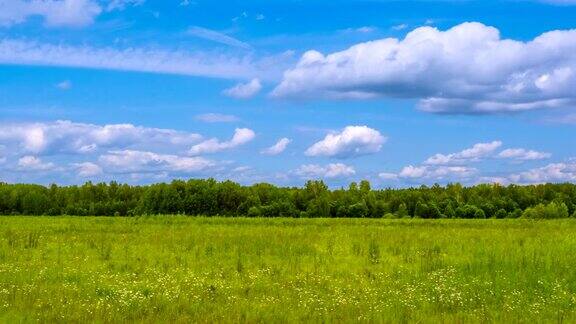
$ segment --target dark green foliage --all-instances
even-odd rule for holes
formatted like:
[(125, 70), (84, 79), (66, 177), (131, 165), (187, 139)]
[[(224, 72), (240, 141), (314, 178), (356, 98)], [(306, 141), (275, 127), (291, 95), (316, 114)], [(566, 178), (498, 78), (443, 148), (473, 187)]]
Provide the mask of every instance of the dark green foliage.
[(505, 218), (509, 215), (508, 214), (505, 209), (500, 209), (495, 213), (494, 218)]
[(285, 217), (394, 218), (416, 217), (421, 218), (466, 218), (471, 219), (494, 218), (563, 218), (576, 216), (576, 185), (567, 183), (524, 186), (513, 185), (507, 186), (484, 184), (466, 188), (459, 184), (450, 184), (444, 187), (437, 185), (431, 187), (423, 186), (416, 188), (374, 190), (368, 181), (350, 184), (348, 188), (330, 190), (323, 181), (308, 181), (303, 188), (284, 188), (264, 183), (245, 186), (229, 181), (219, 182), (213, 179), (201, 180), (194, 179), (186, 181), (176, 180), (170, 183), (162, 183), (145, 186), (132, 186), (115, 182), (94, 184), (90, 182), (80, 186), (62, 186), (53, 185), (46, 187), (38, 185), (0, 183), (0, 215), (58, 215), (99, 216), (108, 215), (121, 216), (171, 214), (216, 216)]
[(456, 217), (459, 218), (486, 218), (483, 210), (473, 205), (466, 204), (462, 206), (461, 206), (456, 209)]

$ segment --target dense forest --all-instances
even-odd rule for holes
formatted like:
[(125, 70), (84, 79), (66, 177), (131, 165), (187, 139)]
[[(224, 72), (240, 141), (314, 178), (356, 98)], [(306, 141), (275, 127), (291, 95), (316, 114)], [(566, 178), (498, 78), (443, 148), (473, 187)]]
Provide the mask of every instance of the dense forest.
[(368, 181), (350, 184), (348, 188), (330, 190), (323, 181), (308, 181), (303, 188), (294, 187), (286, 188), (264, 183), (245, 186), (229, 181), (219, 182), (213, 179), (178, 181), (142, 186), (133, 186), (114, 182), (94, 184), (90, 182), (80, 186), (46, 186), (27, 184), (12, 184), (0, 183), (0, 215), (41, 215), (122, 216), (172, 214), (215, 216), (284, 217), (345, 217), (394, 218), (416, 217), (425, 218), (555, 218), (576, 217), (576, 185), (571, 183), (533, 185), (529, 186), (488, 184), (465, 187), (459, 184), (450, 184), (444, 187), (438, 185), (415, 188), (372, 190)]

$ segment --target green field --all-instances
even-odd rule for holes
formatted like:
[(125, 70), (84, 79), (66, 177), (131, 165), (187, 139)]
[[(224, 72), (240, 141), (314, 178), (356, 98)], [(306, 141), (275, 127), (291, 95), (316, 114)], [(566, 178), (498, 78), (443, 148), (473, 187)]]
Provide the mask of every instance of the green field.
[(5, 322), (268, 322), (291, 322), (295, 321), (332, 322), (372, 321), (379, 322), (519, 322), (576, 322), (576, 220), (537, 221), (521, 220), (422, 220), (192, 218), (163, 216), (126, 218), (100, 217), (0, 217), (0, 321)]

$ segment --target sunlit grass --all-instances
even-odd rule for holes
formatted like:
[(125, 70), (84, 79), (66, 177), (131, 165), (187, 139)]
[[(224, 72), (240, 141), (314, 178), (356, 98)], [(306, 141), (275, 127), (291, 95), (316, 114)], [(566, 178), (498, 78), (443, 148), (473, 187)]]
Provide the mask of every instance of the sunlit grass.
[(231, 322), (340, 321), (507, 322), (527, 321), (576, 322), (576, 220), (541, 221), (519, 220), (402, 220), (193, 218), (164, 216), (131, 218), (49, 217), (0, 217), (0, 320), (7, 322), (126, 322)]

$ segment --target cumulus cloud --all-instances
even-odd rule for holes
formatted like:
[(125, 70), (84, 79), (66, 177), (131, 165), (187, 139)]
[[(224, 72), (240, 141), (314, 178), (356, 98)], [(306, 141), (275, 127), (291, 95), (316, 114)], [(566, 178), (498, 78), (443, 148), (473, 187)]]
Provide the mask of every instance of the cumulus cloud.
[(33, 156), (22, 156), (18, 161), (18, 169), (22, 171), (47, 171), (51, 170), (55, 168), (54, 164), (49, 162), (47, 163), (43, 162), (40, 158)]
[(125, 150), (119, 151), (111, 151), (99, 157), (99, 164), (103, 166), (110, 173), (155, 173), (164, 172), (182, 174), (194, 174), (215, 166), (214, 162), (201, 157), (186, 157), (168, 154), (159, 154), (145, 151)]
[(416, 167), (412, 166), (407, 166), (402, 169), (398, 175), (399, 178), (410, 179), (421, 179), (444, 180), (449, 180), (470, 178), (472, 176), (477, 173), (478, 169), (464, 166), (420, 166)]
[(497, 150), (504, 144), (500, 141), (493, 141), (486, 143), (479, 143), (475, 144), (471, 147), (456, 153), (446, 154), (436, 154), (429, 158), (423, 163), (426, 165), (461, 165), (473, 162), (478, 162), (488, 158), (496, 158), (513, 160), (518, 162), (540, 160), (552, 157), (550, 153), (542, 152), (521, 148), (512, 148), (503, 150), (498, 153)]
[(427, 159), (423, 164), (430, 165), (440, 165), (461, 164), (478, 161), (483, 158), (487, 157), (493, 154), (496, 150), (502, 146), (502, 141), (494, 141), (487, 143), (479, 143), (472, 146), (472, 147), (456, 153), (448, 154), (437, 154)]
[(223, 93), (227, 96), (234, 98), (241, 99), (246, 99), (251, 98), (258, 94), (262, 88), (262, 86), (259, 79), (253, 79), (247, 83), (240, 83), (231, 88), (224, 90)]
[(53, 122), (25, 123), (5, 123), (0, 125), (0, 143), (11, 149), (12, 152), (18, 152), (38, 154), (49, 154), (62, 153), (85, 154), (94, 153), (101, 149), (126, 148), (145, 148), (149, 149), (154, 147), (163, 148), (169, 147), (176, 148), (184, 148), (199, 141), (203, 138), (197, 134), (168, 129), (150, 128), (125, 124), (94, 125), (94, 124), (77, 123), (69, 121), (57, 121)]
[[(19, 123), (8, 123), (0, 124), (0, 163), (5, 162), (0, 170), (6, 179), (10, 179), (10, 171), (17, 171), (20, 178), (10, 181), (21, 181), (27, 177), (26, 172), (33, 171), (63, 179), (91, 178), (100, 180), (111, 179), (123, 179), (120, 181), (134, 181), (165, 180), (171, 177), (202, 176), (218, 176), (225, 178), (229, 171), (236, 166), (234, 161), (216, 161), (199, 156), (199, 154), (216, 152), (233, 148), (249, 142), (256, 136), (252, 130), (238, 127), (230, 140), (221, 142), (216, 139), (205, 140), (198, 134), (170, 129), (151, 128), (124, 124), (99, 125), (79, 123), (68, 121), (56, 121), (54, 122)], [(42, 161), (49, 158), (51, 162)]]
[(36, 16), (42, 17), (46, 25), (50, 27), (69, 26), (76, 27), (80, 27), (92, 24), (94, 20), (103, 10), (96, 1), (90, 0), (36, 0), (32, 1), (18, 0), (0, 0), (0, 26), (9, 26), (25, 22), (28, 18)]
[(420, 98), (419, 108), (423, 110), (436, 113), (488, 113), (574, 106), (576, 100), (576, 30), (558, 30), (545, 33), (528, 42), (503, 39), (496, 28), (473, 22), (459, 25), (445, 31), (428, 26), (418, 28), (407, 34), (404, 39), (390, 38), (357, 44), (343, 51), (326, 55), (314, 50), (306, 52), (295, 67), (286, 71), (282, 80), (272, 93), (275, 97), (340, 98), (360, 99), (380, 97)]
[(536, 168), (509, 176), (509, 181), (517, 183), (544, 183), (551, 182), (555, 183), (562, 182), (572, 182), (576, 181), (576, 161), (572, 160), (562, 163), (552, 163), (540, 168)]
[(549, 158), (552, 154), (519, 148), (506, 149), (498, 152), (502, 145), (502, 141), (493, 141), (491, 142), (475, 144), (471, 147), (455, 153), (447, 154), (436, 154), (425, 160), (422, 165), (410, 165), (403, 167), (398, 173), (386, 172), (379, 173), (379, 178), (386, 180), (402, 180), (410, 182), (417, 180), (422, 181), (426, 180), (443, 181), (464, 181), (469, 183), (492, 182), (507, 183), (514, 182), (521, 178), (516, 174), (516, 180), (506, 176), (496, 177), (491, 177), (481, 176), (479, 170), (468, 165), (489, 159), (506, 159), (518, 162), (531, 161), (545, 159)]
[(196, 115), (196, 119), (203, 122), (210, 123), (223, 123), (236, 122), (240, 120), (237, 116), (225, 114), (215, 113), (208, 113), (204, 114)]
[(324, 156), (342, 158), (347, 158), (379, 152), (383, 144), (386, 142), (387, 138), (381, 135), (379, 131), (365, 126), (347, 126), (339, 133), (328, 134), (324, 139), (314, 144), (305, 151), (306, 156)]
[(398, 175), (395, 173), (386, 172), (382, 172), (378, 174), (378, 177), (384, 180), (396, 180), (398, 179)]
[(504, 150), (498, 154), (498, 157), (506, 159), (511, 159), (521, 161), (525, 161), (538, 160), (547, 159), (551, 157), (551, 153), (540, 152), (532, 150), (529, 150), (521, 148), (515, 148), (513, 149), (508, 149)]
[(275, 144), (261, 152), (262, 154), (271, 155), (277, 155), (283, 152), (284, 152), (287, 147), (291, 142), (291, 140), (287, 138), (280, 138)]
[(239, 146), (243, 145), (251, 141), (255, 138), (255, 133), (251, 129), (245, 128), (236, 128), (233, 136), (231, 140), (222, 142), (215, 138), (210, 139), (202, 142), (193, 146), (188, 152), (192, 155), (197, 155), (209, 153), (213, 153), (235, 148)]
[(356, 172), (354, 168), (345, 164), (339, 163), (334, 163), (324, 166), (317, 165), (315, 164), (311, 164), (303, 165), (296, 169), (294, 173), (299, 176), (303, 178), (338, 178), (351, 176), (355, 174)]
[(409, 165), (401, 169), (400, 173), (395, 173), (383, 172), (378, 175), (380, 179), (388, 181), (396, 181), (400, 180), (408, 182), (431, 181), (469, 181), (478, 174), (478, 169), (472, 167), (462, 166), (417, 166)]
[(103, 172), (102, 168), (97, 164), (96, 163), (88, 162), (84, 162), (82, 163), (73, 163), (72, 166), (76, 173), (81, 177), (87, 177), (85, 178), (101, 175)]

